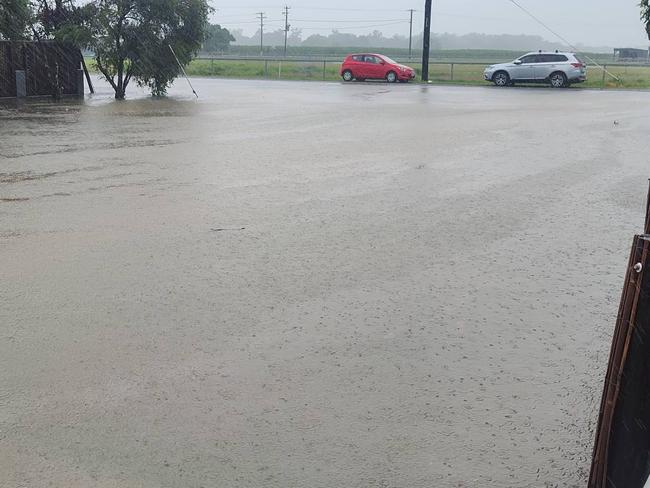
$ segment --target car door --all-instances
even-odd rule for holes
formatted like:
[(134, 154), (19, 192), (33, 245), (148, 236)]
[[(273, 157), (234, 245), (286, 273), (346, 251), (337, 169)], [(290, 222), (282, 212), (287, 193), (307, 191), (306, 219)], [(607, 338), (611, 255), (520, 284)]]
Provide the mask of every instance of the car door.
[(558, 67), (558, 64), (562, 58), (568, 59), (564, 56), (552, 54), (543, 54), (538, 56), (538, 60), (535, 64), (535, 80), (540, 82), (548, 79), (553, 72), (557, 71)]
[(384, 66), (380, 62), (379, 58), (375, 56), (371, 55), (365, 55), (364, 58), (365, 69), (367, 73), (366, 78), (379, 79), (383, 78), (382, 70)]
[(363, 59), (363, 55), (352, 55), (348, 64), (348, 68), (352, 71), (355, 78), (363, 78), (362, 73), (364, 68)]
[(528, 55), (520, 58), (521, 64), (513, 64), (511, 68), (509, 68), (509, 72), (511, 80), (516, 81), (535, 81), (535, 64), (537, 59), (537, 55)]

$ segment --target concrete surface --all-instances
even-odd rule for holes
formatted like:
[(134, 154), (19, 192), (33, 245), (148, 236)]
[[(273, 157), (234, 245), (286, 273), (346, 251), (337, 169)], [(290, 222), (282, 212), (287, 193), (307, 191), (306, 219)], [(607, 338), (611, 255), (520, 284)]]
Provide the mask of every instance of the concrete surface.
[(165, 101), (148, 99), (135, 89), (126, 103), (114, 103), (105, 87), (87, 101), (4, 103), (0, 111), (0, 487), (166, 487), (380, 488), (585, 486), (603, 378), (632, 234), (641, 230), (650, 152), (650, 93), (338, 84), (197, 80), (198, 102), (180, 81)]

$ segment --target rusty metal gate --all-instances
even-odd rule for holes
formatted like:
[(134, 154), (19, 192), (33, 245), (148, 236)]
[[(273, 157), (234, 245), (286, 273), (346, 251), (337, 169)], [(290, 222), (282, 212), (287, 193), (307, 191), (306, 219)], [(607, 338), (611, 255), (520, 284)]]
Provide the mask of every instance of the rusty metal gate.
[(589, 488), (643, 488), (650, 475), (650, 196), (649, 192), (646, 221), (645, 234), (635, 236), (629, 262), (613, 341), (603, 394), (593, 456)]

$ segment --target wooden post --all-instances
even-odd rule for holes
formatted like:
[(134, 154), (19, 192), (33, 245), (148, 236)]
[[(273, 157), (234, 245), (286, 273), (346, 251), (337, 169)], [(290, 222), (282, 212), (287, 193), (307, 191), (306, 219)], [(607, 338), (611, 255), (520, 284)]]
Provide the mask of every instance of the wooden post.
[(429, 82), (429, 67), (430, 45), (431, 16), (432, 6), (432, 0), (425, 0), (425, 7), (424, 14), (425, 18), (423, 40), (422, 69), (422, 82)]

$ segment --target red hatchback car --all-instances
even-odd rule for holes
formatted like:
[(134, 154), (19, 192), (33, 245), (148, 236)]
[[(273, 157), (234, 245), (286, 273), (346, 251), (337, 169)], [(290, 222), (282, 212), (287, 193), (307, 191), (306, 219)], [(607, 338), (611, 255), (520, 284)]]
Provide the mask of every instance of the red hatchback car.
[(390, 83), (401, 82), (407, 82), (415, 78), (415, 70), (407, 66), (400, 64), (385, 56), (377, 54), (353, 54), (346, 57), (341, 67), (340, 74), (345, 82), (349, 82), (354, 80), (363, 81), (367, 79), (384, 79)]

